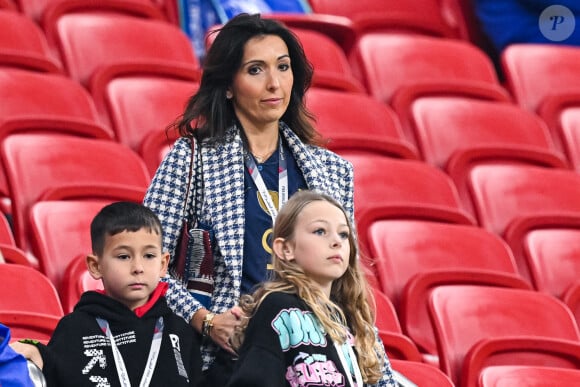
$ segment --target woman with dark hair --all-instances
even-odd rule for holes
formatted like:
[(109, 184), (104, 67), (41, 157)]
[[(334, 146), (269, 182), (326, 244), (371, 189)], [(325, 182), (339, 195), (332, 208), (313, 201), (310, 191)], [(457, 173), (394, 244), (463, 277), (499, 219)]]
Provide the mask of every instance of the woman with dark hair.
[[(310, 85), (313, 71), (297, 38), (282, 24), (256, 15), (240, 14), (232, 19), (219, 30), (206, 56), (199, 90), (189, 101), (183, 114), (174, 125), (181, 135), (164, 159), (154, 177), (144, 201), (160, 218), (164, 228), (164, 248), (171, 253), (171, 265), (176, 266), (178, 243), (184, 218), (196, 224), (191, 235), (205, 235), (207, 255), (214, 256), (209, 272), (203, 273), (208, 261), (202, 261), (196, 249), (190, 249), (185, 269), (176, 270), (166, 279), (171, 285), (166, 297), (170, 306), (205, 337), (202, 353), (209, 385), (217, 386), (224, 382), (216, 379), (229, 374), (234, 353), (227, 341), (240, 322), (242, 313), (237, 304), (241, 295), (252, 292), (254, 286), (267, 279), (272, 251), (270, 238), (273, 224), (279, 210), (292, 194), (303, 189), (315, 190), (329, 194), (343, 206), (353, 220), (353, 171), (350, 163), (321, 146), (320, 137), (312, 125), (313, 119), (304, 106), (304, 95)], [(199, 278), (214, 288), (201, 290), (192, 285)]]

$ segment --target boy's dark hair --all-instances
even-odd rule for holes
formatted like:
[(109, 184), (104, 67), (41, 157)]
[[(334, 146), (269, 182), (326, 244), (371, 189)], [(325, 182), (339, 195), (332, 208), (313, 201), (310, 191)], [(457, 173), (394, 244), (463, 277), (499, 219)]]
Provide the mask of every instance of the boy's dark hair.
[(162, 227), (158, 217), (153, 211), (141, 204), (130, 202), (116, 202), (106, 206), (96, 215), (91, 223), (91, 240), (93, 253), (98, 256), (102, 255), (104, 248), (106, 236), (110, 236), (115, 235), (124, 231), (135, 232), (144, 228), (148, 231), (158, 233), (162, 240)]

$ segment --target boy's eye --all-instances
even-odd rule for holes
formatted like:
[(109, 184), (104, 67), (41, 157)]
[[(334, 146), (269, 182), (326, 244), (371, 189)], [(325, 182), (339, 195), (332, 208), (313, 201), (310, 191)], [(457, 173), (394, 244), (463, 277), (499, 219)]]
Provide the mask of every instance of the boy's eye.
[(148, 259), (154, 259), (156, 256), (156, 254), (152, 253), (146, 253), (144, 257)]
[(127, 254), (120, 254), (116, 257), (122, 260), (130, 259), (130, 256)]

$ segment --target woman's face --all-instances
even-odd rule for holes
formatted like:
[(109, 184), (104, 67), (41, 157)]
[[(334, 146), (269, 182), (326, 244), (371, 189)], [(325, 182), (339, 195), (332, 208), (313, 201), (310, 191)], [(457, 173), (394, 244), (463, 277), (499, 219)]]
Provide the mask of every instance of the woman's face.
[(240, 68), (235, 74), (231, 86), (227, 92), (227, 97), (232, 99), (233, 104), (236, 115), (246, 131), (261, 131), (273, 127), (277, 130), (279, 121), (289, 105), (293, 83), (293, 76), (290, 58), (286, 44), (281, 38), (275, 35), (255, 36), (247, 41), (244, 47), (244, 52)]

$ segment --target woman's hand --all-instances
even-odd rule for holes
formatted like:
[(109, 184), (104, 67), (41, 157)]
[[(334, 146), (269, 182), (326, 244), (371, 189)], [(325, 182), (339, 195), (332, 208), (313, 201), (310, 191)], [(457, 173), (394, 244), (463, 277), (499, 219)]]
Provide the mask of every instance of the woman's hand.
[(43, 366), (43, 362), (42, 358), (38, 349), (35, 345), (24, 343), (18, 342), (14, 342), (9, 345), (14, 351), (20, 354), (27, 359), (30, 360), (38, 366), (42, 370)]
[(221, 314), (216, 314), (212, 321), (213, 325), (209, 335), (215, 343), (228, 352), (235, 355), (236, 353), (232, 348), (230, 342), (230, 338), (234, 332), (235, 328), (240, 325), (243, 314), (242, 310), (237, 305), (231, 309)]

